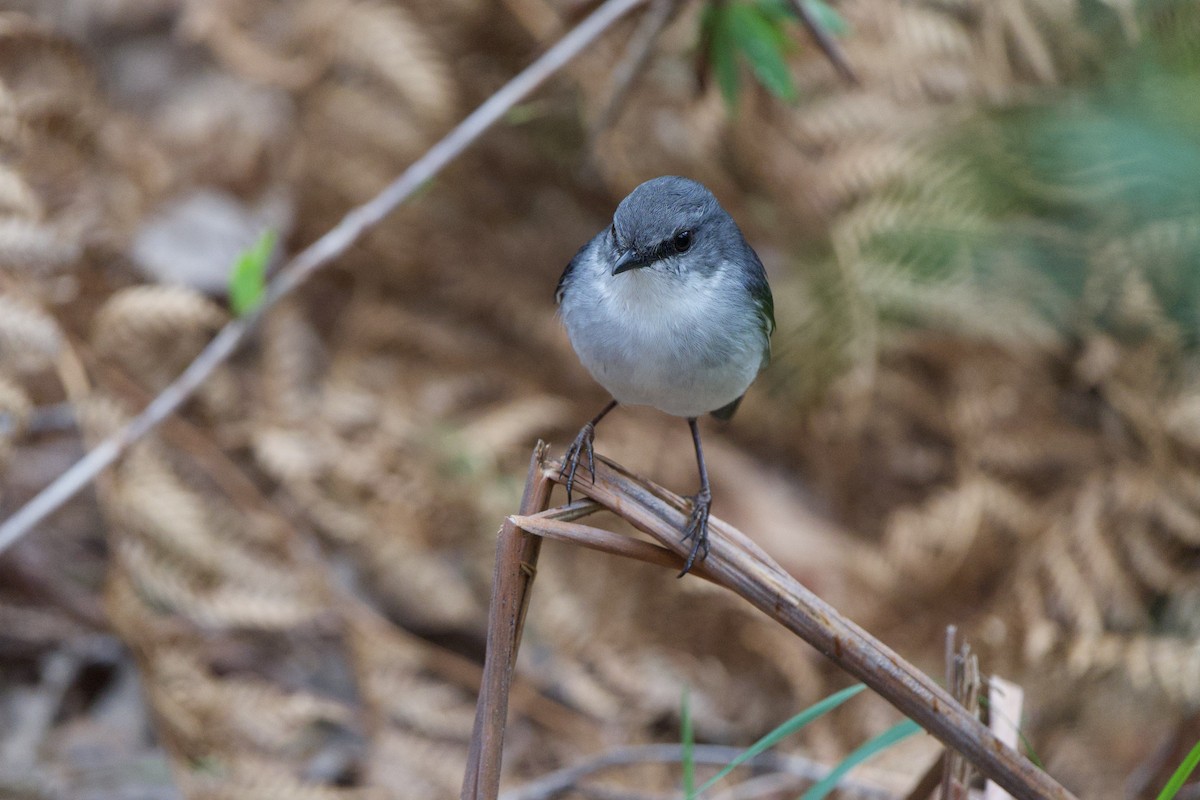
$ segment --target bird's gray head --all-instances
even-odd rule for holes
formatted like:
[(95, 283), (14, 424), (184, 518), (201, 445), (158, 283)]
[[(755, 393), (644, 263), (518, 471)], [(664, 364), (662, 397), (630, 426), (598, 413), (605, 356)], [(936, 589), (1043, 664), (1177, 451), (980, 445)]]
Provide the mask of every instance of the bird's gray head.
[(650, 180), (638, 186), (618, 205), (608, 237), (614, 276), (632, 270), (649, 267), (662, 268), (678, 273), (689, 271), (708, 273), (718, 269), (730, 249), (745, 245), (740, 231), (709, 190), (700, 183), (678, 176), (665, 176)]

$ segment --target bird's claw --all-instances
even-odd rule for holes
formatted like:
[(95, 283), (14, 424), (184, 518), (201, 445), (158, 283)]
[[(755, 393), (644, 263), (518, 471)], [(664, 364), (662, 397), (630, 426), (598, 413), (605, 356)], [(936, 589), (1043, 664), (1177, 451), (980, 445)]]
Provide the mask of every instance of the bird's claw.
[(683, 577), (693, 568), (699, 554), (701, 560), (706, 559), (709, 553), (708, 527), (711, 505), (711, 492), (703, 490), (693, 498), (693, 506), (682, 541), (694, 540), (692, 546), (683, 568), (677, 577)]
[(589, 422), (582, 428), (574, 441), (565, 454), (559, 474), (559, 479), (566, 478), (565, 484), (568, 504), (571, 503), (572, 491), (579, 463), (585, 451), (586, 452), (589, 470), (592, 482), (595, 483), (594, 450), (594, 440), (595, 428), (593, 423)]

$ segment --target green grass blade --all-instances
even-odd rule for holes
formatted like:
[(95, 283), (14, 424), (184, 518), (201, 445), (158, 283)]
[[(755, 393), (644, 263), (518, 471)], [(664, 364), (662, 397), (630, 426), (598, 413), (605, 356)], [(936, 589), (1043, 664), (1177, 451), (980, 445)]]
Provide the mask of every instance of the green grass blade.
[(1182, 787), (1200, 762), (1200, 742), (1196, 742), (1184, 760), (1176, 770), (1167, 784), (1159, 794), (1156, 800), (1172, 800)]
[[(1035, 750), (1031, 742), (1018, 722), (1009, 718), (1005, 715), (999, 713), (999, 717), (1010, 724), (1016, 729), (1019, 740), (1024, 749), (1026, 755), (1035, 766), (1044, 771), (1046, 769)], [(978, 701), (981, 708), (987, 709), (989, 714), (998, 714), (997, 710), (990, 705), (989, 699), (985, 696), (981, 696)]]
[(865, 689), (865, 685), (858, 684), (831, 695), (790, 719), (770, 732), (736, 758), (697, 790), (694, 796), (698, 796), (714, 785), (737, 767), (773, 746), (783, 739), (842, 704)]
[(266, 290), (266, 274), (276, 241), (275, 231), (268, 230), (263, 233), (255, 244), (239, 255), (230, 274), (228, 289), (230, 306), (235, 315), (241, 317), (255, 310), (261, 302)]
[(865, 743), (850, 754), (825, 777), (802, 795), (801, 800), (822, 800), (835, 789), (842, 777), (854, 767), (886, 749), (921, 730), (920, 726), (911, 720), (906, 719)]
[(685, 686), (682, 693), (681, 704), (681, 727), (682, 773), (684, 796), (690, 800), (695, 796), (694, 731), (690, 708), (690, 690)]

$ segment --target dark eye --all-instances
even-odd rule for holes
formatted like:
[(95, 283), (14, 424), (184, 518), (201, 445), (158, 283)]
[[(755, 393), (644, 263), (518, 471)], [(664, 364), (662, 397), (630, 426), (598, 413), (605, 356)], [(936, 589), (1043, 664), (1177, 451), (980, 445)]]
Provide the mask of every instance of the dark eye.
[(681, 253), (685, 252), (691, 247), (692, 241), (692, 232), (689, 230), (684, 230), (675, 234), (673, 241), (673, 246), (676, 252)]

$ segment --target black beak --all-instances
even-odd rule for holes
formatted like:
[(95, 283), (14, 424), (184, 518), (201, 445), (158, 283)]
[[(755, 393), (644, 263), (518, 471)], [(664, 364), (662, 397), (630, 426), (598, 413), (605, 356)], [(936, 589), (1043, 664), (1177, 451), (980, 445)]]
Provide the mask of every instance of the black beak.
[(614, 276), (633, 269), (644, 267), (649, 263), (643, 256), (633, 249), (629, 249), (621, 254), (612, 270), (612, 275)]

